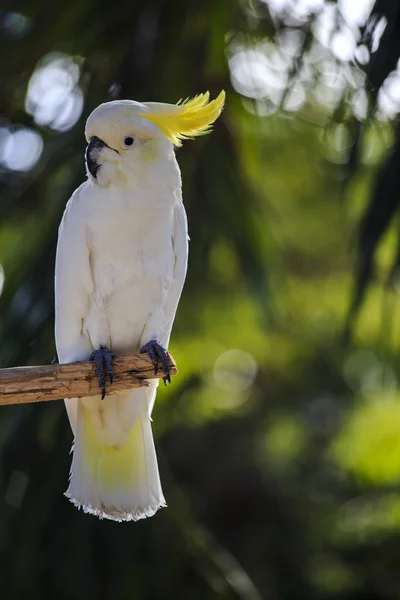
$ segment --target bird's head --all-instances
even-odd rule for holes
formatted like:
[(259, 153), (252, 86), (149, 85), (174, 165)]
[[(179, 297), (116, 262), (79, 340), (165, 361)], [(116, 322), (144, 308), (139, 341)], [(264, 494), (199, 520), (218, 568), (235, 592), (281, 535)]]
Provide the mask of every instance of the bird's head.
[(102, 104), (93, 111), (87, 120), (85, 133), (88, 144), (86, 152), (86, 163), (89, 176), (97, 185), (106, 186), (115, 181), (137, 179), (152, 167), (150, 171), (173, 159), (173, 145), (180, 146), (183, 140), (208, 133), (212, 124), (218, 117), (223, 109), (225, 94), (223, 90), (216, 99), (210, 102), (208, 92), (174, 105), (161, 103), (141, 103), (128, 100), (119, 100)]

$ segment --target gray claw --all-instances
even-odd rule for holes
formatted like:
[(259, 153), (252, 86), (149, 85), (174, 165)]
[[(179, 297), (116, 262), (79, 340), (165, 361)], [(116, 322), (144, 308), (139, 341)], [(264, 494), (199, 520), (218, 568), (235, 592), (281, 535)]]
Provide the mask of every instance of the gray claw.
[(147, 353), (153, 365), (155, 376), (158, 372), (158, 364), (159, 360), (161, 361), (165, 375), (163, 378), (164, 384), (171, 383), (170, 371), (170, 367), (168, 355), (167, 350), (159, 342), (155, 340), (151, 340), (141, 348), (141, 353)]
[(111, 385), (113, 382), (113, 375), (112, 366), (113, 356), (111, 352), (108, 348), (101, 346), (100, 349), (93, 351), (89, 359), (95, 364), (96, 374), (101, 392), (102, 399), (104, 399), (106, 394), (106, 386), (105, 382), (106, 374), (107, 372)]

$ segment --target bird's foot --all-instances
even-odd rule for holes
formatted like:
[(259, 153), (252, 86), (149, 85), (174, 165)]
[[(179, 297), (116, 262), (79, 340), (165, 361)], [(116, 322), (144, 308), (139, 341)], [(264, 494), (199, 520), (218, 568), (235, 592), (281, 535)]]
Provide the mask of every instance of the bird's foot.
[(114, 357), (110, 350), (106, 347), (100, 345), (100, 349), (93, 351), (89, 359), (95, 364), (96, 374), (98, 381), (99, 387), (101, 391), (102, 399), (104, 399), (106, 392), (106, 387), (105, 383), (106, 379), (106, 374), (107, 372), (111, 385), (113, 382), (113, 377), (112, 362)]
[(158, 361), (160, 360), (162, 364), (165, 375), (163, 378), (164, 384), (171, 383), (169, 358), (167, 350), (156, 340), (151, 340), (140, 349), (141, 353), (147, 353), (153, 365), (155, 376), (158, 371)]

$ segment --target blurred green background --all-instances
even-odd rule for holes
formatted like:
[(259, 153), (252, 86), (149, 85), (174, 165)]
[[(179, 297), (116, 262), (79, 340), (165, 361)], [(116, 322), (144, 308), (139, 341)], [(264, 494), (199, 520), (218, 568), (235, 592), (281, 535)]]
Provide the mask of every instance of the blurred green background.
[(213, 98), (223, 87), (227, 92), (226, 108), (210, 136), (187, 142), (178, 150), (191, 238), (189, 273), (172, 335), (171, 348), (181, 373), (166, 390), (160, 388), (153, 416), (163, 486), (169, 507), (147, 521), (124, 524), (103, 522), (77, 511), (62, 495), (67, 486), (72, 436), (62, 402), (0, 408), (0, 594), (3, 599), (246, 599), (396, 599), (400, 597), (400, 411), (398, 343), (399, 324), (400, 72), (400, 3), (396, 0), (204, 0), (198, 3), (185, 0), (68, 0), (5, 0), (0, 11), (0, 365), (48, 364), (54, 355), (53, 270), (58, 223), (70, 194), (84, 180), (84, 120), (100, 102), (116, 98), (173, 102), (209, 89)]

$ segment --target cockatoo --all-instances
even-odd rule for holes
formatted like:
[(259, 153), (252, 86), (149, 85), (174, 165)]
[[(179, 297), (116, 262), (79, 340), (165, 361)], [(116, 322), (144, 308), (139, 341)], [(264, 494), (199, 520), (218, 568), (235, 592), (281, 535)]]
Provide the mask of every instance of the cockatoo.
[(209, 93), (201, 94), (176, 105), (118, 100), (102, 104), (91, 113), (86, 124), (86, 162), (88, 179), (73, 194), (66, 207), (59, 229), (55, 276), (55, 333), (59, 363), (92, 359), (95, 363), (100, 387), (99, 396), (64, 400), (74, 437), (70, 482), (66, 495), (76, 506), (99, 517), (120, 521), (136, 520), (154, 515), (159, 508), (166, 505), (161, 486), (151, 426), (151, 415), (159, 380), (150, 381), (149, 387), (113, 393), (111, 386), (105, 399), (105, 371), (112, 375), (112, 356), (147, 351), (156, 369), (159, 358), (168, 370), (167, 348), (176, 311), (186, 275), (188, 250), (187, 220), (182, 202), (180, 169), (175, 157), (174, 146), (180, 146), (182, 140), (207, 133), (222, 111), (225, 95), (223, 91), (215, 100), (209, 102)]

